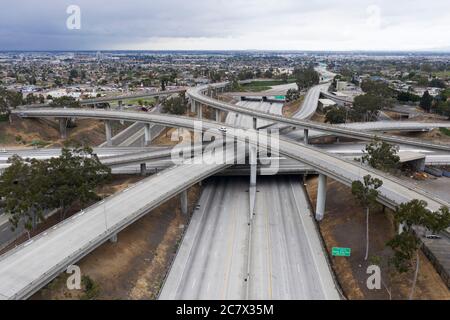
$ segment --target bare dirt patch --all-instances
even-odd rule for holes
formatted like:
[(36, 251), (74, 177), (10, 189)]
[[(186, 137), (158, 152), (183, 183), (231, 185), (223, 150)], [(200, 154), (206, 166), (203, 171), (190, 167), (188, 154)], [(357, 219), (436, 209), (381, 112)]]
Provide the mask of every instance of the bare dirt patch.
[[(412, 273), (389, 277), (384, 276), (388, 271), (385, 263), (392, 252), (385, 245), (388, 240), (392, 238), (396, 231), (392, 218), (392, 214), (387, 208), (384, 213), (381, 207), (371, 211), (370, 220), (370, 239), (369, 260), (364, 262), (365, 244), (365, 219), (364, 210), (355, 201), (351, 193), (351, 189), (329, 178), (327, 189), (327, 199), (325, 219), (319, 223), (319, 228), (326, 245), (327, 252), (331, 252), (332, 247), (347, 247), (352, 249), (351, 257), (331, 257), (333, 268), (339, 282), (348, 299), (366, 299), (373, 300), (390, 298), (388, 292), (384, 287), (380, 290), (367, 290), (366, 282), (368, 277), (366, 273), (367, 267), (377, 260), (383, 261), (380, 265), (382, 272), (382, 278), (387, 288), (391, 291), (392, 299), (407, 299), (413, 277)], [(427, 258), (421, 253), (421, 265), (417, 285), (415, 299), (450, 299), (450, 292)], [(311, 200), (315, 206), (317, 194), (317, 178), (308, 179), (307, 189)]]
[(290, 118), (300, 109), (302, 105), (304, 100), (304, 96), (301, 96), (300, 98), (294, 101), (287, 103), (283, 106), (282, 113), (284, 117)]
[[(38, 142), (40, 147), (60, 147), (64, 145), (64, 141), (60, 137), (58, 122), (52, 120), (28, 119), (22, 119), (16, 116), (12, 116), (12, 123), (6, 122), (0, 122), (0, 145), (3, 147), (24, 147), (31, 146)], [(105, 131), (103, 121), (88, 119), (76, 119), (76, 127), (67, 129), (68, 140), (84, 145), (95, 146), (105, 141)]]
[[(429, 141), (434, 143), (449, 144), (450, 144), (450, 136), (447, 135), (443, 133), (437, 128), (438, 129), (432, 129), (431, 131), (427, 132), (412, 133), (398, 132), (392, 132), (392, 134), (400, 136), (411, 137), (418, 139)], [(449, 123), (449, 128), (450, 126), (450, 121)]]
[[(99, 289), (95, 299), (152, 299), (156, 298), (174, 257), (189, 217), (181, 214), (179, 207), (179, 198), (175, 197), (146, 215), (138, 221), (119, 233), (117, 243), (106, 242), (80, 261), (78, 263), (82, 273), (92, 279)], [(35, 299), (78, 299), (83, 297), (83, 292), (76, 290), (68, 291), (65, 285), (66, 274), (62, 274), (45, 288), (32, 297)], [(200, 193), (200, 186), (194, 186), (189, 190), (188, 195), (190, 211), (198, 200)]]

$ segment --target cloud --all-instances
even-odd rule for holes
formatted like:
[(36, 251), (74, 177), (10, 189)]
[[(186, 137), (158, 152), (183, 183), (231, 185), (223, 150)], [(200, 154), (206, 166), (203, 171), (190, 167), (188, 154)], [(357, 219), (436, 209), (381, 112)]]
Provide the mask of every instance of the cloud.
[[(418, 0), (370, 0), (320, 0), (316, 1), (296, 0), (199, 0), (192, 1), (180, 0), (132, 0), (126, 1), (109, 0), (61, 0), (19, 1), (3, 0), (0, 15), (0, 49), (65, 49), (69, 50), (82, 49), (249, 49), (339, 50), (372, 49), (405, 50), (448, 46), (448, 31), (450, 27), (450, 3), (446, 0), (434, 0), (433, 4)], [(82, 28), (78, 30), (66, 29), (67, 9), (68, 5), (78, 5), (81, 9)]]

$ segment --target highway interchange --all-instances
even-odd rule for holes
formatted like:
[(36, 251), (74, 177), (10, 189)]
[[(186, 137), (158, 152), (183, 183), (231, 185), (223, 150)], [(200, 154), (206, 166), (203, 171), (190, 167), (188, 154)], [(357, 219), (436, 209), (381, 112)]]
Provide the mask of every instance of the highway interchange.
[[(182, 246), (191, 233), (191, 248), (202, 246), (195, 241), (196, 237), (211, 237), (203, 223), (195, 222), (204, 219), (214, 228), (216, 219), (235, 219), (230, 223), (224, 223), (223, 228), (233, 226), (238, 227), (232, 231), (248, 229), (231, 240), (228, 251), (222, 252), (220, 240), (209, 244), (220, 247), (207, 252), (225, 255), (246, 245), (250, 250), (234, 257), (225, 256), (229, 269), (213, 259), (203, 259), (214, 266), (192, 267), (201, 275), (204, 269), (211, 273), (204, 282), (181, 279), (190, 287), (180, 286), (175, 280), (176, 290), (163, 289), (160, 297), (203, 297), (204, 287), (215, 297), (271, 298), (338, 299), (337, 294), (313, 223), (311, 210), (308, 206), (300, 182), (287, 177), (279, 179), (280, 183), (265, 179), (258, 183), (253, 222), (250, 229), (246, 223), (248, 215), (238, 213), (249, 206), (247, 193), (241, 189), (249, 185), (242, 179), (230, 182), (221, 177), (217, 184), (237, 183), (227, 192), (216, 191), (224, 198), (212, 201), (210, 197), (202, 196), (200, 208), (211, 206), (211, 210), (195, 212)], [(144, 180), (135, 186), (96, 205), (81, 212), (76, 216), (13, 250), (0, 258), (0, 296), (4, 298), (26, 298), (49, 281), (71, 263), (76, 261), (149, 210), (201, 180), (225, 169), (228, 165), (202, 165), (180, 164)], [(382, 173), (329, 153), (318, 148), (293, 141), (287, 138), (280, 138), (280, 155), (303, 162), (315, 170), (347, 185), (367, 174), (381, 178), (384, 182), (379, 201), (391, 207), (412, 199), (425, 199), (430, 209), (435, 210), (448, 202)], [(190, 129), (194, 129), (194, 122), (191, 118), (133, 112), (75, 109), (35, 109), (16, 111), (23, 117), (72, 117), (130, 121)], [(271, 122), (276, 122), (311, 129), (319, 129), (330, 133), (368, 140), (374, 137), (374, 133), (362, 133), (355, 130), (322, 125), (298, 119), (287, 119), (262, 111), (242, 106), (235, 106), (212, 99), (200, 93), (207, 88), (188, 89), (188, 96), (194, 101), (227, 111), (249, 116), (251, 120), (241, 126), (248, 126), (253, 117)], [(275, 185), (280, 192), (291, 194), (285, 210), (273, 197), (270, 205), (279, 206), (277, 212), (289, 211), (290, 215), (274, 215), (264, 211), (262, 204), (270, 199)], [(226, 125), (228, 134), (238, 140), (243, 138), (233, 130), (234, 126), (203, 120), (204, 130), (217, 130)], [(424, 148), (430, 146), (424, 142), (381, 135), (387, 141)], [(227, 196), (238, 204), (241, 209), (228, 216), (221, 214)], [(224, 279), (225, 286), (218, 288), (219, 283), (210, 283), (217, 271)], [(294, 263), (290, 261), (273, 266), (274, 259), (293, 259)], [(431, 149), (447, 151), (447, 146), (433, 145)], [(183, 251), (182, 247), (172, 268), (176, 268)], [(201, 249), (192, 251), (184, 259), (191, 260), (190, 254), (201, 254)], [(292, 243), (286, 245), (286, 233), (291, 235)], [(215, 185), (208, 182), (204, 195)], [(277, 277), (278, 283), (272, 279), (283, 273), (287, 278)], [(298, 281), (304, 285), (296, 287), (292, 286)], [(171, 273), (165, 285), (170, 285)], [(320, 281), (308, 281), (317, 276)], [(263, 246), (268, 241), (272, 241), (269, 246)], [(294, 268), (286, 271), (278, 268)], [(271, 247), (278, 249), (270, 253)], [(203, 260), (194, 258), (195, 263)], [(240, 279), (231, 282), (226, 279)], [(183, 268), (189, 264), (180, 264)]]

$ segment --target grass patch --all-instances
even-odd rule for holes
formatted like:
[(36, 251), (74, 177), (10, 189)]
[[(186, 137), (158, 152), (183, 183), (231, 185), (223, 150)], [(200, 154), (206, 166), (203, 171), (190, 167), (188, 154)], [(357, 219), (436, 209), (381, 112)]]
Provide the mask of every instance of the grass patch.
[(446, 128), (439, 128), (439, 131), (445, 135), (450, 136), (450, 129)]
[(84, 293), (82, 297), (81, 296), (81, 300), (92, 300), (96, 298), (99, 294), (100, 293), (100, 289), (99, 285), (94, 282), (89, 276), (85, 275), (86, 276), (82, 276), (82, 284), (84, 288)]
[(255, 92), (259, 92), (271, 89), (272, 86), (282, 85), (285, 84), (294, 83), (296, 79), (288, 79), (288, 81), (284, 82), (280, 80), (276, 80), (258, 81), (253, 81), (247, 84), (242, 85), (241, 88), (246, 91)]

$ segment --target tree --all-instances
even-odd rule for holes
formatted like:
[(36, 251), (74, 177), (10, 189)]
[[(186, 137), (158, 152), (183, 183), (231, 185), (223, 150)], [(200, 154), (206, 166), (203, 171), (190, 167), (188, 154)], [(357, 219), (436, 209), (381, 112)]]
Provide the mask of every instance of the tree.
[(0, 87), (0, 116), (1, 118), (6, 120), (10, 115), (10, 109), (13, 109), (20, 105), (24, 103), (21, 92), (10, 91)]
[(93, 188), (110, 179), (111, 169), (102, 164), (97, 156), (90, 147), (76, 147), (72, 149), (63, 148), (61, 156), (57, 158), (52, 158), (47, 161), (48, 169), (52, 177), (49, 190), (52, 194), (50, 203), (53, 208), (61, 208), (61, 215), (64, 220), (67, 209), (75, 200), (79, 200), (83, 205), (92, 200), (99, 200)]
[(14, 229), (22, 222), (29, 236), (38, 223), (44, 220), (44, 213), (57, 208), (61, 209), (61, 217), (64, 219), (68, 206), (78, 199), (83, 205), (98, 198), (94, 191), (95, 187), (108, 180), (111, 172), (109, 168), (101, 164), (97, 156), (87, 147), (83, 148), (77, 147), (72, 149), (64, 148), (60, 157), (46, 160), (25, 159), (15, 156), (9, 159), (10, 165), (3, 173), (0, 178), (0, 196), (3, 200), (0, 206), (8, 217)]
[(366, 145), (365, 150), (363, 150), (364, 154), (362, 157), (362, 161), (369, 164), (373, 168), (387, 172), (391, 172), (397, 168), (400, 160), (399, 156), (397, 154), (399, 149), (398, 146), (392, 145), (380, 140), (379, 138), (375, 138), (373, 141)]
[(420, 101), (420, 96), (413, 94), (414, 93), (400, 91), (397, 96), (397, 100), (401, 102), (416, 102)]
[(382, 81), (378, 81), (366, 80), (361, 83), (361, 89), (367, 94), (369, 94), (385, 98), (389, 98), (393, 96), (393, 91), (391, 88), (390, 89), (388, 84)]
[(429, 93), (428, 91), (425, 91), (420, 101), (420, 107), (426, 111), (426, 112), (430, 112), (431, 110), (433, 99), (433, 98)]
[(366, 94), (355, 97), (353, 107), (350, 111), (349, 116), (354, 121), (372, 121), (377, 119), (379, 112), (384, 104), (383, 99), (379, 96), (372, 94)]
[(415, 259), (415, 269), (413, 281), (409, 297), (410, 301), (413, 298), (420, 264), (419, 253), (422, 243), (416, 235), (415, 227), (422, 227), (431, 231), (436, 234), (443, 231), (450, 226), (450, 213), (448, 207), (441, 207), (437, 212), (432, 212), (426, 208), (428, 204), (424, 201), (415, 199), (407, 203), (404, 203), (397, 207), (395, 213), (395, 219), (396, 223), (402, 226), (402, 231), (391, 239), (387, 244), (393, 251), (393, 256), (390, 261), (399, 273), (405, 273), (411, 270)]
[(433, 79), (429, 82), (429, 86), (431, 87), (435, 87), (445, 89), (447, 87), (445, 82), (444, 81), (440, 79), (435, 78)]
[(10, 166), (4, 170), (0, 180), (0, 196), (3, 200), (1, 204), (2, 209), (12, 225), (13, 229), (17, 228), (20, 222), (22, 222), (30, 239), (30, 231), (34, 229), (39, 222), (43, 220), (43, 215), (46, 210), (51, 209), (48, 205), (48, 195), (44, 190), (48, 188), (49, 182), (49, 176), (41, 162), (33, 159), (29, 159), (25, 160), (16, 155), (9, 159)]
[(295, 69), (293, 73), (293, 75), (296, 79), (296, 83), (298, 87), (298, 90), (306, 89), (314, 85), (319, 84), (320, 80), (320, 76), (319, 75), (314, 69), (311, 65), (310, 67), (306, 68)]
[(186, 100), (184, 94), (180, 94), (179, 96), (171, 98), (164, 100), (163, 105), (162, 112), (167, 113), (179, 115), (186, 113)]
[(289, 102), (297, 100), (300, 98), (300, 92), (297, 90), (293, 89), (289, 89), (286, 94), (286, 101)]
[(335, 124), (346, 123), (347, 111), (345, 107), (331, 107), (326, 113), (325, 118), (325, 122), (328, 123)]
[(372, 178), (369, 174), (363, 177), (363, 182), (359, 181), (353, 181), (352, 186), (352, 193), (360, 204), (365, 208), (366, 214), (366, 245), (365, 260), (369, 259), (368, 258), (369, 248), (369, 216), (370, 208), (374, 207), (376, 203), (376, 200), (379, 194), (378, 189), (382, 186), (383, 182), (376, 178)]
[(54, 98), (52, 102), (51, 102), (49, 106), (53, 108), (80, 108), (80, 102), (75, 99), (75, 98), (68, 96), (64, 96), (59, 98)]

